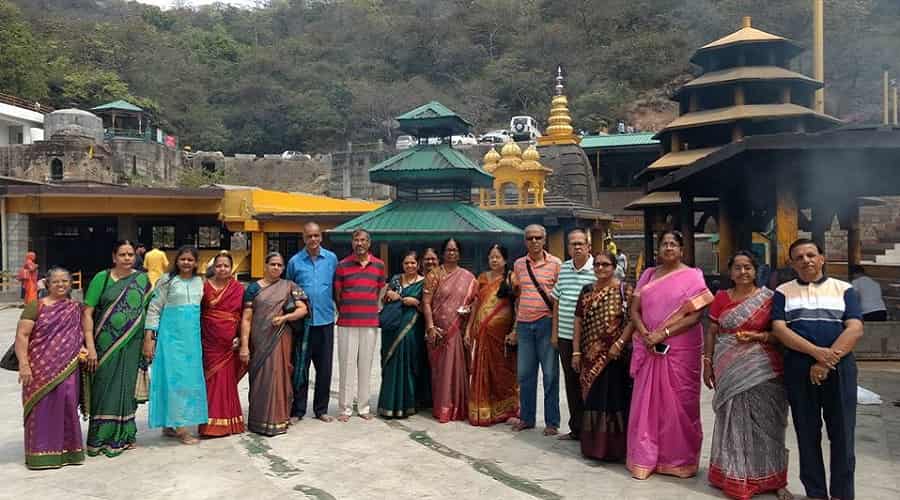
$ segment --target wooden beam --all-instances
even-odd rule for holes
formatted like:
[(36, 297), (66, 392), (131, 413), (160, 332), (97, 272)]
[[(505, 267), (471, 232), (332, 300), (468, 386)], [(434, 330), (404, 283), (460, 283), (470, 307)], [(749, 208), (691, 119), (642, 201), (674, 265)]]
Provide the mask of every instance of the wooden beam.
[(692, 195), (682, 192), (681, 195), (681, 203), (679, 207), (679, 217), (681, 225), (681, 231), (684, 237), (683, 258), (684, 263), (692, 267), (695, 266), (694, 217), (694, 201)]
[(650, 208), (646, 208), (644, 211), (643, 223), (644, 237), (644, 262), (645, 267), (655, 266), (655, 259), (654, 252), (655, 248), (654, 241), (654, 234), (653, 230), (655, 221), (655, 216), (654, 209)]
[(736, 244), (734, 228), (734, 222), (732, 218), (733, 211), (729, 205), (729, 197), (723, 194), (719, 199), (719, 203), (717, 223), (719, 233), (718, 252), (718, 271), (722, 276), (727, 276), (727, 262), (736, 250)]
[(781, 269), (790, 265), (789, 246), (797, 239), (799, 231), (798, 206), (796, 193), (793, 188), (793, 181), (782, 173), (776, 181), (776, 255), (775, 266)]
[(838, 216), (841, 227), (847, 230), (847, 259), (848, 267), (860, 264), (862, 259), (861, 238), (860, 213), (859, 208), (859, 199), (854, 196), (847, 204), (838, 211)]

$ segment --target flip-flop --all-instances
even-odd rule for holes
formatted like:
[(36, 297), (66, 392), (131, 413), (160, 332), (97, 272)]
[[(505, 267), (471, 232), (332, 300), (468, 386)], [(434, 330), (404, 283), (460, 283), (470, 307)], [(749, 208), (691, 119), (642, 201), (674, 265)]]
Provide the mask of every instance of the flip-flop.
[(343, 415), (339, 415), (337, 418), (338, 421), (345, 423), (349, 421), (350, 417), (351, 416)]
[(571, 432), (561, 435), (559, 435), (557, 439), (559, 440), (566, 441), (578, 441), (578, 438), (572, 433)]
[(331, 422), (334, 420), (331, 416), (323, 414), (323, 415), (316, 416), (315, 418), (321, 421), (326, 423)]
[(364, 414), (360, 414), (359, 417), (365, 420), (371, 420), (375, 417), (372, 414), (368, 413)]
[(512, 426), (512, 430), (515, 432), (519, 432), (524, 430), (533, 429), (535, 425), (528, 425), (525, 423), (520, 421)]
[(163, 436), (173, 438), (177, 438), (180, 436), (179, 435), (174, 429), (166, 427), (167, 428), (163, 428), (162, 433)]
[(546, 427), (543, 432), (544, 437), (545, 436), (553, 436), (558, 434), (558, 429), (554, 427)]

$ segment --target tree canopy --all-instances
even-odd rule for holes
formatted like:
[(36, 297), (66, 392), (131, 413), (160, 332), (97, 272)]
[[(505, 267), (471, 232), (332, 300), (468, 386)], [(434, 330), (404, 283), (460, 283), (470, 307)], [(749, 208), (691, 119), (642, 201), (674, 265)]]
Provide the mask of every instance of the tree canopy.
[[(811, 46), (811, 2), (807, 0), (260, 0), (252, 10), (218, 4), (165, 10), (126, 0), (0, 0), (0, 90), (60, 107), (76, 106), (87, 108), (115, 99), (126, 99), (155, 113), (156, 119), (196, 149), (265, 153), (287, 150), (326, 151), (352, 141), (393, 140), (393, 117), (431, 99), (440, 100), (483, 130), (507, 125), (511, 115), (526, 114), (546, 119), (556, 65), (562, 64), (567, 74), (567, 90), (576, 127), (594, 131), (602, 122), (638, 120), (636, 105), (661, 99), (694, 70), (687, 60), (700, 45), (738, 29), (742, 15), (753, 15), (755, 26)], [(889, 0), (826, 0), (826, 54), (827, 112), (856, 122), (880, 116), (880, 73), (883, 65), (895, 63), (900, 49), (900, 2)], [(807, 51), (794, 63), (799, 71), (811, 74), (811, 55)]]

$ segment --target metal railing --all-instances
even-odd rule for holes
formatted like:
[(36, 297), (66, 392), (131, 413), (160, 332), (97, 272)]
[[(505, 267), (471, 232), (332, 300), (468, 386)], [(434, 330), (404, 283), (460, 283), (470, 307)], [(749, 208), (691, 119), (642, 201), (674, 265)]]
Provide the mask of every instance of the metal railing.
[(35, 101), (26, 100), (12, 95), (0, 93), (0, 103), (6, 104), (30, 110), (44, 114), (50, 113), (54, 111), (54, 108), (39, 103)]

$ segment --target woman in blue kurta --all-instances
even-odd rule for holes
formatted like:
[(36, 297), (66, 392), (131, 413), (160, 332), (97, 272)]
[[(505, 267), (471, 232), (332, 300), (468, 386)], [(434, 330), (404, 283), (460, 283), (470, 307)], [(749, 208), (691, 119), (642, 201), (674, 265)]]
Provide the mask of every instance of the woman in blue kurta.
[(206, 424), (208, 417), (200, 329), (200, 306), (203, 294), (203, 281), (197, 274), (198, 253), (193, 247), (183, 247), (178, 251), (175, 261), (175, 269), (158, 281), (148, 308), (145, 329), (152, 334), (145, 337), (144, 356), (153, 362), (151, 372), (149, 422), (150, 427), (163, 427), (163, 435), (178, 438), (183, 444), (194, 444), (199, 441), (192, 436), (187, 426)]

